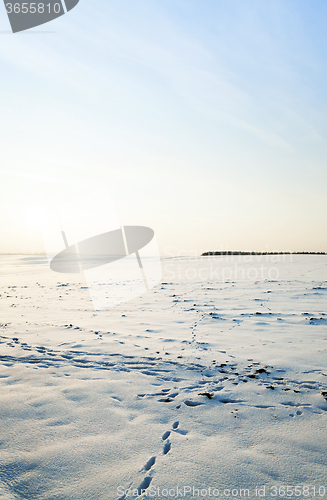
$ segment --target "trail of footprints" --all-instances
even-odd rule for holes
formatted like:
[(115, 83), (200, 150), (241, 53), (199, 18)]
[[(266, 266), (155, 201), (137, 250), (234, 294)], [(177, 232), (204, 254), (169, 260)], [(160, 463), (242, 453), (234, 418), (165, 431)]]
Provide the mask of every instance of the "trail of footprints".
[[(130, 371), (135, 370), (143, 375), (153, 377), (156, 382), (167, 383), (172, 387), (162, 389), (158, 392), (137, 394), (136, 398), (155, 398), (159, 403), (170, 404), (178, 410), (183, 404), (190, 408), (202, 405), (209, 402), (226, 404), (231, 403), (250, 404), (242, 397), (237, 398), (232, 395), (244, 384), (251, 383), (273, 392), (272, 396), (278, 393), (286, 397), (278, 402), (273, 398), (271, 403), (265, 405), (259, 404), (250, 405), (260, 409), (276, 407), (276, 404), (293, 409), (298, 406), (307, 407), (314, 407), (309, 401), (304, 401), (305, 394), (310, 395), (319, 394), (319, 401), (316, 406), (318, 412), (327, 411), (327, 395), (326, 386), (316, 380), (296, 380), (285, 377), (285, 372), (249, 359), (246, 366), (230, 361), (219, 363), (214, 360), (209, 366), (193, 362), (183, 363), (159, 357), (132, 356), (115, 353), (90, 352), (79, 350), (55, 350), (41, 346), (32, 346), (22, 342), (16, 337), (12, 338), (0, 336), (0, 342), (12, 348), (19, 348), (27, 354), (14, 355), (8, 354), (0, 356), (0, 362), (7, 367), (17, 363), (22, 363), (44, 368), (57, 367), (67, 364), (80, 368), (86, 368), (99, 370)], [(300, 408), (296, 413), (290, 413), (291, 417), (300, 415)], [(303, 372), (304, 376), (308, 376), (308, 372)], [(296, 397), (301, 394), (301, 401)], [(325, 373), (318, 374), (326, 376)]]
[[(249, 406), (260, 409), (285, 408), (293, 409), (299, 407), (319, 413), (327, 413), (327, 393), (325, 385), (315, 381), (293, 379), (285, 377), (285, 370), (274, 368), (249, 359), (252, 363), (244, 367), (233, 363), (223, 363), (215, 367), (217, 370), (199, 365), (191, 370), (198, 369), (199, 376), (191, 385), (185, 384), (186, 379), (182, 379), (179, 384), (172, 387), (162, 389), (158, 392), (153, 392), (137, 394), (137, 398), (156, 399), (160, 403), (170, 403), (172, 408), (180, 409), (182, 405), (192, 408), (205, 404), (212, 400), (212, 404), (237, 404), (241, 406)], [(258, 397), (256, 402), (249, 402), (246, 398), (246, 393), (242, 394), (242, 385), (247, 383), (256, 384), (257, 388), (261, 387), (261, 392), (257, 392)], [(290, 417), (299, 416), (304, 413), (299, 409), (294, 413), (289, 413)], [(271, 403), (261, 404), (259, 399), (263, 396), (267, 402), (267, 395)], [(230, 412), (236, 418), (240, 417), (237, 409)], [(319, 399), (312, 405), (312, 396), (319, 395)], [(318, 370), (313, 371), (319, 371), (319, 375), (327, 376)], [(310, 372), (302, 372), (306, 376)], [(267, 389), (270, 394), (264, 394)], [(238, 397), (234, 395), (237, 391)]]
[[(144, 498), (144, 493), (146, 496), (146, 491), (149, 487), (153, 479), (153, 476), (155, 472), (155, 466), (157, 462), (158, 456), (152, 456), (145, 464), (142, 468), (140, 472), (148, 474), (142, 480), (138, 487), (134, 487), (132, 482), (129, 487), (126, 491), (124, 495), (117, 500), (125, 500), (129, 494), (132, 494), (134, 498)], [(171, 429), (164, 432), (161, 439), (163, 445), (162, 452), (162, 456), (167, 455), (171, 450), (172, 444), (169, 438), (171, 437), (172, 433), (178, 433), (182, 435), (187, 435), (188, 431), (179, 429), (179, 421), (175, 421), (172, 425)], [(137, 490), (137, 496), (134, 494)]]

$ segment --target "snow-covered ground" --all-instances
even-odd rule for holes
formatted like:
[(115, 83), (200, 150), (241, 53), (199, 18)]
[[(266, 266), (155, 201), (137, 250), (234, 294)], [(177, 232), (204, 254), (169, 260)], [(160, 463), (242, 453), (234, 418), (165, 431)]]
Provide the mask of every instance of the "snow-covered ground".
[(141, 297), (109, 310), (93, 311), (87, 288), (80, 276), (53, 274), (43, 257), (0, 256), (0, 388), (0, 499), (99, 500), (134, 498), (273, 497), (327, 498), (327, 355), (327, 256), (299, 256), (213, 257), (163, 260), (163, 283)]

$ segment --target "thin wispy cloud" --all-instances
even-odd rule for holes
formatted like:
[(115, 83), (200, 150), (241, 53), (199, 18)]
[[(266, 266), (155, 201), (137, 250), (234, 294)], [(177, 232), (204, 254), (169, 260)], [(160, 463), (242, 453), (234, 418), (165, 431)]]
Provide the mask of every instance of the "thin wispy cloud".
[[(317, 0), (314, 10), (302, 1), (264, 3), (258, 0), (190, 2), (181, 0), (164, 2), (153, 0), (114, 2), (95, 0), (91, 3), (83, 2), (69, 14), (53, 22), (56, 33), (43, 37), (2, 37), (0, 47), (1, 82), (2, 150), (2, 208), (17, 188), (23, 199), (60, 196), (66, 198), (86, 188), (92, 189), (104, 184), (130, 201), (121, 207), (127, 220), (129, 206), (150, 226), (156, 227), (163, 240), (173, 238), (183, 244), (180, 228), (188, 227), (187, 240), (190, 246), (199, 244), (188, 220), (201, 224), (198, 214), (219, 222), (219, 238), (232, 239), (228, 246), (241, 247), (246, 226), (257, 245), (256, 228), (261, 220), (257, 210), (266, 215), (274, 229), (269, 237), (276, 248), (287, 232), (279, 237), (278, 222), (286, 212), (294, 227), (303, 223), (301, 193), (306, 193), (307, 214), (305, 223), (308, 232), (317, 226), (320, 214), (325, 211), (323, 199), (327, 177), (325, 162), (327, 151), (327, 105), (325, 94), (327, 79), (327, 49), (325, 29), (321, 20), (327, 12), (324, 2)], [(215, 236), (207, 231), (204, 246), (214, 247)], [(42, 193), (32, 184), (47, 186)], [(29, 192), (24, 187), (24, 178), (29, 180)], [(228, 224), (230, 213), (233, 219), (232, 230)]]

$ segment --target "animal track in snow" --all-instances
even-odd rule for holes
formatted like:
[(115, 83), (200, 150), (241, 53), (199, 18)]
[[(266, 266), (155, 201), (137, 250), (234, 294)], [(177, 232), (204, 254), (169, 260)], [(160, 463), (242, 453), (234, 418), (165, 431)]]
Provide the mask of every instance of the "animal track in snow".
[(140, 485), (137, 489), (138, 493), (138, 495), (141, 495), (149, 486), (153, 478), (149, 476), (148, 476), (144, 478)]
[(164, 444), (163, 450), (163, 454), (166, 455), (171, 449), (171, 444), (169, 440)]
[[(39, 343), (33, 346), (13, 335), (10, 336), (0, 335), (0, 342), (3, 352), (0, 356), (0, 364), (6, 367), (21, 364), (38, 369), (75, 367), (79, 369), (100, 370), (137, 373), (141, 376), (150, 376), (154, 380), (153, 385), (157, 386), (157, 392), (138, 394), (138, 398), (154, 398), (161, 404), (170, 405), (172, 409), (179, 409), (185, 405), (191, 409), (206, 404), (237, 403), (262, 409), (263, 406), (259, 400), (251, 404), (242, 398), (242, 384), (247, 383), (257, 387), (260, 392), (267, 387), (266, 407), (297, 406), (309, 406), (315, 412), (327, 414), (327, 391), (323, 379), (327, 375), (320, 369), (303, 370), (302, 375), (287, 377), (287, 371), (250, 359), (238, 363), (225, 359), (230, 355), (218, 348), (215, 353), (216, 360), (197, 362), (192, 358), (182, 363), (177, 360), (159, 358), (155, 356), (141, 356), (113, 352), (87, 351), (82, 345), (60, 344), (56, 350)], [(281, 397), (281, 390), (290, 398), (289, 402)], [(309, 374), (322, 377), (315, 379)], [(237, 397), (234, 389), (238, 386)], [(320, 398), (312, 399), (318, 394)], [(221, 354), (226, 355), (221, 360)], [(158, 389), (162, 384), (164, 389)]]
[(148, 471), (152, 468), (156, 461), (156, 457), (154, 456), (150, 458), (144, 466), (142, 470)]
[(301, 416), (303, 414), (302, 411), (298, 410), (297, 412), (296, 410), (296, 414), (292, 413), (289, 414), (290, 417)]
[[(139, 486), (134, 490), (137, 490), (137, 498), (143, 498), (144, 493), (146, 496), (146, 491), (150, 485), (153, 479), (153, 475), (155, 472), (154, 466), (156, 465), (157, 460), (157, 456), (152, 456), (141, 469), (140, 472), (145, 472), (151, 474), (145, 477), (144, 477)], [(168, 455), (171, 450), (172, 445), (168, 438), (171, 436), (171, 431), (183, 435), (187, 435), (188, 431), (179, 429), (179, 421), (175, 421), (172, 425), (171, 429), (164, 432), (161, 438), (164, 442), (162, 454), (164, 456)], [(127, 497), (126, 494), (121, 497), (117, 500), (126, 500)], [(131, 492), (133, 489), (132, 484), (128, 488)]]
[(201, 405), (205, 404), (204, 403), (197, 401), (187, 400), (183, 402), (185, 403), (184, 404), (189, 407), (195, 407)]

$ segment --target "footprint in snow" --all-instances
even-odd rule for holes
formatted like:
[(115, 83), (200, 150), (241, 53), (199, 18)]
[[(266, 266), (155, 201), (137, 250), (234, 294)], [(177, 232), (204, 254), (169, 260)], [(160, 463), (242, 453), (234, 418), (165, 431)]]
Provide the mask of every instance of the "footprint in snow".
[(169, 440), (164, 444), (163, 451), (163, 455), (166, 455), (171, 449), (171, 442), (170, 444)]
[(153, 467), (154, 463), (155, 465), (156, 457), (154, 456), (150, 458), (144, 466), (142, 470), (147, 471), (148, 471)]
[(205, 404), (201, 402), (198, 402), (190, 400), (186, 400), (185, 402), (184, 400), (184, 403), (186, 406), (193, 407)]
[(137, 489), (138, 493), (138, 495), (141, 495), (149, 486), (153, 478), (149, 476), (148, 476), (144, 478), (140, 485)]
[[(301, 416), (302, 415), (302, 411), (298, 410), (299, 411), (296, 411), (296, 415), (298, 416)], [(295, 415), (295, 414), (291, 413), (289, 415), (290, 417), (294, 417)]]

